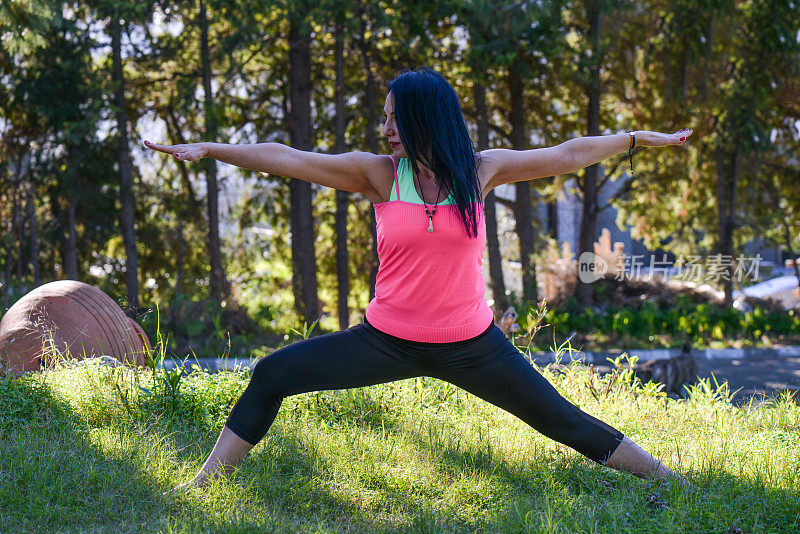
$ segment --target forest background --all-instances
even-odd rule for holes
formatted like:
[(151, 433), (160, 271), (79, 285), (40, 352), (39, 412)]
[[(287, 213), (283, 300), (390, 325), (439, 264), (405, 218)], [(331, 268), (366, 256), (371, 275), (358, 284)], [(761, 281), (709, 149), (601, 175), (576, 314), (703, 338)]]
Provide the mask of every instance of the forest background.
[[(476, 147), (534, 148), (554, 145), (574, 137), (642, 130), (695, 129), (687, 147), (636, 150), (634, 176), (611, 197), (620, 223), (649, 248), (684, 254), (737, 256), (755, 237), (794, 258), (800, 246), (800, 30), (800, 4), (785, 0), (555, 0), (502, 2), (446, 0), (440, 2), (208, 0), (163, 2), (3, 0), (0, 4), (0, 302), (3, 313), (19, 296), (48, 281), (67, 278), (92, 283), (107, 292), (153, 333), (158, 326), (172, 335), (172, 351), (210, 353), (281, 343), (289, 328), (321, 318), (321, 332), (358, 323), (373, 293), (377, 266), (374, 211), (366, 198), (283, 177), (261, 175), (208, 160), (187, 164), (144, 149), (142, 139), (169, 144), (203, 141), (238, 143), (279, 142), (304, 150), (388, 152), (379, 131), (387, 82), (404, 69), (425, 65), (440, 71), (457, 89)], [(593, 250), (603, 189), (629, 173), (627, 154), (569, 175), (514, 184), (514, 200), (486, 197), (488, 283), (495, 309), (536, 307), (545, 252), (559, 237), (533, 215), (542, 204), (551, 206), (567, 186), (583, 201), (578, 254)], [(572, 304), (574, 310), (599, 310), (595, 286), (579, 283)], [(501, 266), (511, 260), (520, 263), (521, 292), (508, 291)], [(731, 278), (719, 284), (729, 308), (734, 284)]]

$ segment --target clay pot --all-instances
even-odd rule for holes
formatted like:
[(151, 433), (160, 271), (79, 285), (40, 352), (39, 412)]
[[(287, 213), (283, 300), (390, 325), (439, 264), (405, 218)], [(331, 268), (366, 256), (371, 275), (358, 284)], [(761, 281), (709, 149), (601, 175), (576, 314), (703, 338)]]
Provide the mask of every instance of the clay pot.
[(66, 357), (76, 360), (104, 355), (111, 356), (122, 362), (140, 366), (144, 364), (144, 347), (151, 348), (145, 333), (137, 323), (126, 316), (119, 306), (107, 295), (93, 285), (71, 280), (62, 280), (40, 286), (17, 301), (0, 320), (0, 359), (15, 372), (39, 370), (55, 357)]

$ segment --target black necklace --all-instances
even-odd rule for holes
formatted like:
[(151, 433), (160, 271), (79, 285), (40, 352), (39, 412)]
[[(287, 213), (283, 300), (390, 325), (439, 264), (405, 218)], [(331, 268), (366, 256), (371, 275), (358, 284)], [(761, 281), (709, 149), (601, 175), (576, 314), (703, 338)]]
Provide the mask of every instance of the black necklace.
[(420, 192), (420, 197), (423, 202), (424, 207), (429, 220), (428, 232), (433, 232), (432, 218), (436, 211), (438, 204), (442, 184), (440, 182), (437, 190), (437, 194), (435, 203), (433, 207), (433, 211), (429, 212), (427, 205), (422, 194), (421, 182), (419, 182)]

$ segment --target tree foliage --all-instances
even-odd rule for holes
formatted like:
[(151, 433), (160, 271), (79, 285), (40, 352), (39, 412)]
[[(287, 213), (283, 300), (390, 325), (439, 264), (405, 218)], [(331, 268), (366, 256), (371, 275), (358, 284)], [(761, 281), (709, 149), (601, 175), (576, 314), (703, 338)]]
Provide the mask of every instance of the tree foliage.
[[(186, 164), (141, 149), (142, 138), (167, 142), (291, 143), (290, 40), (294, 23), (310, 39), (310, 122), (314, 150), (331, 151), (337, 146), (335, 52), (337, 31), (343, 46), (344, 140), (346, 150), (384, 150), (377, 137), (385, 86), (401, 69), (428, 64), (446, 75), (460, 95), (468, 124), (477, 132), (476, 87), (485, 95), (487, 147), (539, 148), (587, 134), (589, 88), (598, 79), (598, 133), (690, 127), (697, 132), (688, 147), (637, 151), (631, 180), (622, 157), (606, 161), (593, 194), (586, 186), (585, 171), (518, 187), (514, 206), (500, 200), (498, 216), (517, 218), (519, 236), (503, 236), (500, 247), (507, 262), (541, 249), (543, 226), (535, 216), (540, 203), (552, 203), (566, 185), (580, 195), (598, 194), (618, 180), (626, 181), (612, 199), (621, 225), (631, 225), (634, 237), (677, 253), (739, 253), (755, 238), (794, 254), (800, 249), (798, 6), (793, 0), (510, 1), (433, 2), (247, 0), (235, 3), (179, 0), (130, 3), (115, 0), (27, 0), (0, 4), (0, 278), (6, 307), (13, 297), (43, 282), (72, 275), (101, 287), (117, 298), (125, 294), (126, 259), (120, 224), (120, 140), (112, 75), (111, 16), (120, 22), (125, 111), (129, 121), (140, 295), (144, 307), (181, 298), (246, 304), (251, 313), (261, 314), (262, 327), (293, 326), (290, 180), (218, 165), (220, 253), (232, 296), (213, 290), (206, 164)], [(348, 304), (354, 319), (364, 312), (374, 275), (372, 205), (360, 195), (348, 195), (348, 274), (350, 278)], [(336, 193), (311, 186), (317, 291), (322, 316), (337, 314)], [(599, 34), (592, 34), (589, 14), (599, 9)]]

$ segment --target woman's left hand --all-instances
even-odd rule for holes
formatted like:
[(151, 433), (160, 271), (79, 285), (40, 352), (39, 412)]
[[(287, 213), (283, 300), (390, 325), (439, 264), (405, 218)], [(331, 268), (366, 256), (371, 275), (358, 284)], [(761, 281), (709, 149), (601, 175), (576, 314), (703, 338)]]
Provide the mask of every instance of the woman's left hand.
[(682, 129), (672, 134), (649, 131), (634, 131), (635, 141), (635, 146), (655, 147), (673, 145), (679, 145), (686, 142), (693, 132), (691, 129)]

